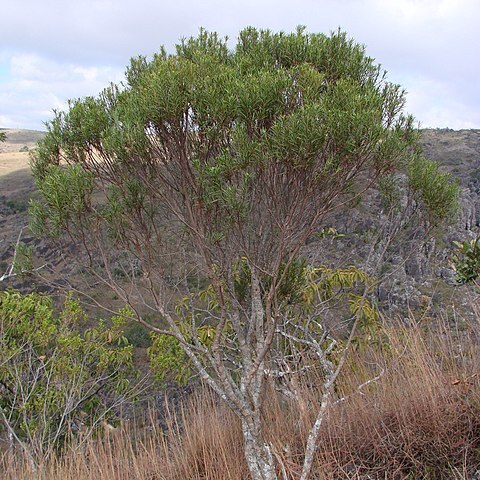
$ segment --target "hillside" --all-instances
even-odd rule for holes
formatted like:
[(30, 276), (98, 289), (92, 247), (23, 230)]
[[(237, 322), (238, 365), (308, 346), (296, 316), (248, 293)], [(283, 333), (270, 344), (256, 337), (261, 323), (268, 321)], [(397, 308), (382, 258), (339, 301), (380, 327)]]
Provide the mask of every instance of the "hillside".
[[(0, 131), (6, 133), (7, 137), (6, 141), (0, 144), (0, 194), (10, 199), (11, 196), (18, 197), (19, 193), (23, 196), (28, 196), (32, 185), (24, 182), (29, 176), (28, 168), (29, 160), (29, 150), (33, 149), (38, 141), (43, 137), (44, 132), (32, 130), (4, 129), (0, 129)], [(23, 192), (23, 187), (27, 190)]]
[[(468, 317), (470, 312), (462, 306), (469, 304), (470, 290), (466, 287), (455, 286), (455, 274), (449, 263), (453, 241), (473, 237), (479, 229), (480, 221), (480, 130), (462, 130), (458, 131), (437, 129), (422, 131), (422, 145), (426, 156), (439, 162), (443, 169), (457, 178), (462, 188), (461, 209), (455, 222), (442, 231), (429, 232), (429, 236), (419, 241), (408, 233), (389, 249), (389, 253), (379, 272), (384, 278), (375, 291), (376, 299), (386, 311), (401, 313), (410, 310), (434, 314), (439, 310), (444, 310), (451, 306)], [(34, 194), (33, 182), (28, 168), (28, 153), (17, 151), (24, 146), (32, 148), (43, 133), (34, 131), (7, 130), (8, 141), (0, 147), (3, 151), (0, 155), (0, 270), (4, 270), (12, 258), (13, 247), (19, 232), (28, 222), (26, 210), (30, 196)], [(327, 262), (334, 266), (345, 266), (353, 263), (365, 268), (371, 245), (371, 240), (378, 231), (381, 216), (375, 191), (356, 209), (355, 214), (340, 214), (330, 220), (335, 228), (345, 236), (334, 242), (314, 239), (306, 246), (305, 254), (317, 262)], [(35, 247), (37, 260), (52, 267), (52, 274), (49, 278), (64, 284), (66, 280), (73, 285), (78, 285), (80, 280), (72, 266), (62, 261), (60, 254), (49, 246), (47, 242), (34, 239), (26, 229), (22, 239)], [(24, 281), (12, 281), (10, 286), (28, 289), (32, 286)], [(42, 289), (51, 290), (52, 287), (36, 284)], [(104, 292), (103, 296), (112, 294)]]
[(0, 265), (10, 255), (12, 239), (27, 222), (26, 213), (28, 202), (34, 190), (33, 183), (29, 167), (29, 152), (43, 136), (43, 132), (31, 130), (5, 129), (0, 129), (0, 131), (5, 132), (7, 136), (6, 142), (0, 143)]
[(29, 149), (34, 148), (37, 142), (44, 136), (44, 132), (35, 130), (7, 129), (1, 128), (0, 131), (6, 133), (7, 137), (7, 141), (3, 143), (0, 143), (0, 154), (18, 152), (25, 147)]
[[(479, 401), (479, 356), (477, 296), (470, 287), (458, 286), (449, 261), (454, 241), (475, 236), (480, 224), (480, 131), (424, 130), (422, 139), (425, 156), (439, 160), (443, 169), (457, 178), (461, 186), (461, 209), (455, 221), (446, 228), (428, 231), (401, 227), (397, 240), (386, 246), (382, 237), (386, 217), (375, 189), (365, 199), (325, 220), (325, 227), (334, 227), (340, 234), (336, 239), (316, 234), (305, 243), (302, 254), (312, 262), (338, 268), (354, 264), (380, 279), (371, 298), (385, 315), (383, 324), (363, 324), (334, 393), (341, 399), (333, 402), (320, 435), (315, 466), (323, 478), (408, 478), (439, 478), (478, 479)], [(85, 438), (85, 456), (69, 448), (59, 462), (56, 456), (43, 459), (39, 471), (48, 471), (47, 478), (63, 478), (71, 471), (84, 480), (117, 478), (120, 471), (130, 478), (166, 478), (247, 479), (247, 467), (241, 455), (242, 434), (238, 418), (195, 382), (182, 386), (173, 381), (160, 385), (147, 378), (143, 394), (154, 407), (144, 419), (145, 403), (123, 405), (119, 427), (105, 423), (104, 449), (97, 436)], [(28, 231), (28, 200), (36, 194), (28, 165), (28, 153), (12, 151), (0, 154), (0, 276), (11, 263), (18, 236), (33, 249), (36, 266), (43, 266), (37, 277), (14, 277), (0, 284), (0, 289), (13, 287), (22, 291), (50, 292), (56, 301), (66, 289), (86, 293), (86, 311), (92, 315), (80, 323), (82, 331), (106, 315), (98, 306), (114, 309), (122, 303), (95, 275), (88, 276), (79, 264), (86, 260), (70, 241), (57, 249), (47, 241), (34, 238)], [(316, 369), (298, 368), (291, 380), (278, 380), (279, 392), (267, 385), (272, 401), (265, 403), (265, 430), (277, 445), (276, 451), (282, 452), (285, 444), (295, 446), (287, 459), (293, 472), (298, 471), (306, 434), (314, 421), (312, 405), (320, 404), (323, 379)], [(126, 325), (125, 336), (135, 348), (133, 359), (140, 372), (149, 374), (147, 348), (152, 340), (141, 325), (133, 321)], [(142, 265), (129, 263), (122, 253), (109, 255), (115, 280), (124, 287), (136, 283), (135, 293), (141, 295)], [(0, 455), (0, 470), (6, 479), (37, 478), (23, 456)], [(342, 302), (322, 314), (325, 326), (340, 337), (349, 317)], [(0, 453), (8, 451), (7, 435), (0, 436)], [(177, 269), (170, 269), (168, 280), (178, 285)], [(139, 313), (146, 318), (148, 311), (139, 306)], [(115, 465), (115, 476), (104, 465)]]
[[(4, 209), (3, 215), (8, 214), (8, 210), (5, 210), (5, 205), (12, 202), (20, 204), (26, 204), (33, 190), (33, 186), (29, 169), (29, 150), (33, 149), (38, 141), (44, 136), (44, 132), (32, 130), (6, 129), (0, 129), (0, 131), (6, 133), (7, 137), (6, 141), (0, 144), (0, 220), (2, 213), (2, 204)], [(5, 232), (1, 231), (2, 237)]]

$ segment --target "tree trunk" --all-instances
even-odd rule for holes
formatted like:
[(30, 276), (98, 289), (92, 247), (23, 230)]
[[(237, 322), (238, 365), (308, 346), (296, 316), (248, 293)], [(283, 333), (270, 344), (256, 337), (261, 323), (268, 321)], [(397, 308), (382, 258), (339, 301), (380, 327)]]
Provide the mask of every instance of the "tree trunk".
[(258, 429), (253, 426), (246, 420), (242, 420), (242, 430), (243, 434), (245, 455), (247, 463), (252, 480), (278, 480), (275, 469), (272, 452), (270, 447), (265, 441), (262, 436), (258, 431)]

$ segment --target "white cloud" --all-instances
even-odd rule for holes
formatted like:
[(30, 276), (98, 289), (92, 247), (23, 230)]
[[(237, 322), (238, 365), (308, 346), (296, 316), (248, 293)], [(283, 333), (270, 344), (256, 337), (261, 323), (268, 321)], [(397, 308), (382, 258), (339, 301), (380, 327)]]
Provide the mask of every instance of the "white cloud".
[(14, 121), (9, 117), (5, 115), (0, 115), (0, 126), (10, 126), (14, 125)]
[(445, 82), (433, 80), (429, 78), (418, 76), (413, 76), (405, 79), (402, 83), (407, 88), (407, 109), (411, 113), (420, 121), (422, 127), (441, 128), (447, 127), (457, 129), (479, 128), (480, 124), (480, 113), (478, 106), (467, 101), (463, 101), (451, 85)]
[[(164, 43), (170, 50), (180, 37), (195, 34), (201, 25), (234, 38), (241, 28), (250, 25), (277, 30), (291, 31), (297, 24), (305, 24), (309, 31), (329, 32), (340, 26), (358, 41), (367, 45), (367, 53), (376, 58), (391, 74), (391, 80), (404, 84), (410, 92), (408, 106), (424, 124), (440, 119), (454, 125), (469, 124), (480, 128), (480, 119), (476, 113), (480, 108), (477, 80), (480, 76), (480, 57), (477, 52), (480, 41), (480, 31), (477, 24), (480, 17), (480, 0), (295, 0), (214, 0), (171, 2), (152, 0), (78, 0), (74, 2), (55, 0), (23, 0), (10, 3), (0, 17), (0, 63), (10, 59), (10, 67), (14, 77), (8, 84), (0, 83), (0, 114), (15, 119), (16, 123), (38, 124), (41, 112), (64, 103), (67, 98), (96, 93), (108, 83), (118, 79), (130, 57), (139, 54), (151, 55)], [(10, 99), (5, 101), (5, 90)], [(50, 99), (54, 104), (46, 106)]]
[(60, 63), (31, 54), (13, 55), (10, 60), (10, 79), (2, 85), (0, 92), (0, 126), (24, 128), (42, 128), (42, 123), (53, 116), (53, 109), (65, 109), (67, 99), (81, 97), (89, 95), (95, 95), (113, 81), (119, 82), (123, 76), (120, 70), (109, 67), (82, 66), (71, 64)]

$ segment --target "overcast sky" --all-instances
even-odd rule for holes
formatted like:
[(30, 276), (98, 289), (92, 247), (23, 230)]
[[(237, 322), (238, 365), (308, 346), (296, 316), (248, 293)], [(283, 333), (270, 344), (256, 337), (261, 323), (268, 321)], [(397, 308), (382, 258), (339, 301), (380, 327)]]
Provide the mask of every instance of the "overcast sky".
[(368, 54), (374, 57), (389, 73), (389, 79), (404, 86), (408, 92), (407, 111), (414, 114), (423, 127), (480, 128), (480, 27), (480, 0), (195, 0), (62, 0), (0, 0), (0, 127), (43, 129), (43, 122), (52, 117), (52, 110), (65, 108), (67, 99), (96, 94), (112, 81), (120, 81), (131, 56), (151, 55), (163, 44), (170, 51), (179, 38), (196, 34), (201, 26), (234, 39), (239, 30), (248, 25), (274, 30), (293, 31), (297, 25), (305, 25), (310, 32), (329, 32), (340, 27), (357, 41), (366, 45)]

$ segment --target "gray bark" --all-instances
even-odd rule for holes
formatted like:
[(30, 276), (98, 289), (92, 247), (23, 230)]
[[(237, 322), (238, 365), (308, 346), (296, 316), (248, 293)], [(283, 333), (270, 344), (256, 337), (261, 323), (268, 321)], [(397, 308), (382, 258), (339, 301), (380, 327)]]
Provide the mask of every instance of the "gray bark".
[(254, 425), (249, 425), (250, 422), (242, 418), (242, 429), (244, 441), (244, 446), (245, 456), (252, 480), (277, 480), (278, 478), (275, 469), (273, 457), (270, 446), (266, 443), (258, 431), (258, 427)]

